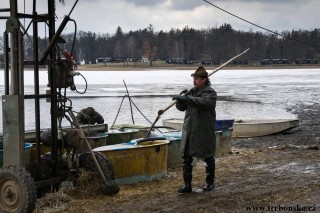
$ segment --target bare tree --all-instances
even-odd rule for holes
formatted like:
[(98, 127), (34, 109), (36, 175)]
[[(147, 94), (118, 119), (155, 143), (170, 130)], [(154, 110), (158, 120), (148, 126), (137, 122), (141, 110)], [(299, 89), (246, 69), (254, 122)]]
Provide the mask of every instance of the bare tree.
[(148, 59), (150, 63), (150, 66), (153, 66), (153, 62), (155, 54), (155, 41), (154, 28), (152, 24), (149, 24), (148, 28), (147, 29), (148, 37), (146, 39), (144, 43), (145, 54)]
[(3, 44), (4, 46), (4, 41), (2, 36), (0, 36), (0, 54), (3, 54), (4, 52), (4, 47)]

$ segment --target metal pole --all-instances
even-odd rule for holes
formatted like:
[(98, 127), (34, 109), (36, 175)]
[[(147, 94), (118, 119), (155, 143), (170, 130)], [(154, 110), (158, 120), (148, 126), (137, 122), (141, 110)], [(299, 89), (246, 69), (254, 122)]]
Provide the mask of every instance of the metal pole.
[(9, 44), (9, 36), (7, 32), (4, 32), (4, 64), (4, 77), (5, 91), (5, 95), (9, 95), (9, 63), (9, 51), (10, 53)]
[[(57, 115), (58, 108), (57, 103), (57, 92), (55, 75), (53, 67), (53, 65), (49, 63), (48, 68), (49, 82), (50, 86), (51, 104), (51, 122), (52, 138), (51, 149), (52, 147), (51, 153), (51, 157), (53, 161), (53, 169), (52, 174), (55, 178), (56, 177), (58, 168), (57, 169), (58, 151), (57, 143), (58, 138)], [(49, 40), (50, 42), (53, 38), (55, 33), (55, 0), (48, 0), (48, 4), (49, 24)], [(56, 52), (55, 48), (52, 48), (49, 53), (49, 61), (53, 61), (55, 60)]]
[(133, 124), (135, 124), (133, 115), (132, 104), (131, 98), (126, 84), (124, 80), (123, 78), (123, 81), (125, 86), (129, 101), (130, 108), (131, 112), (131, 116)]
[[(10, 54), (5, 53), (6, 57), (5, 62), (5, 81), (6, 95), (2, 96), (3, 127), (3, 142), (4, 149), (3, 164), (4, 166), (11, 165), (23, 166), (25, 162), (23, 156), (24, 158), (24, 101), (23, 97), (24, 93), (23, 84), (23, 41), (19, 26), (20, 26), (17, 11), (17, 0), (10, 0), (10, 16), (7, 20), (6, 25), (5, 45), (6, 45), (5, 51), (10, 50)], [(11, 62), (11, 70), (9, 67), (9, 62)], [(8, 77), (11, 77), (10, 82)], [(11, 59), (9, 61), (9, 54)]]
[[(36, 148), (37, 152), (36, 153), (36, 159), (35, 163), (36, 173), (36, 180), (41, 180), (40, 160), (41, 155), (40, 134), (41, 123), (40, 122), (40, 108), (39, 87), (39, 65), (38, 61), (39, 57), (39, 53), (38, 48), (39, 50), (38, 43), (38, 22), (34, 21), (33, 24), (33, 42), (32, 40), (33, 48), (33, 55), (35, 64), (34, 65), (34, 93), (35, 97), (34, 101), (35, 105), (35, 120), (36, 138), (35, 136)], [(34, 0), (33, 10), (33, 14), (35, 18), (37, 16), (36, 5), (36, 0)]]

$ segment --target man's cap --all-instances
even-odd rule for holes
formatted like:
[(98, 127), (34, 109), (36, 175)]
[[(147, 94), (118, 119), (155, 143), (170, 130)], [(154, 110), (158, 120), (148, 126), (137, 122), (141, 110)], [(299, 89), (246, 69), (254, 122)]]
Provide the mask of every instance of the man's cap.
[(205, 68), (201, 66), (199, 67), (198, 67), (196, 71), (192, 74), (190, 75), (193, 77), (208, 77), (208, 74)]

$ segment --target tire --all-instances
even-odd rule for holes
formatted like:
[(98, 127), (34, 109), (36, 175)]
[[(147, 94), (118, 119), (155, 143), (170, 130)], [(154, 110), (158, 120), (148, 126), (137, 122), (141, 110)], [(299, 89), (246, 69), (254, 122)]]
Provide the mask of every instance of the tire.
[[(96, 158), (107, 181), (107, 182), (103, 184), (100, 188), (100, 189), (103, 194), (112, 195), (116, 194), (120, 191), (120, 187), (118, 185), (114, 180), (115, 180), (115, 175), (113, 167), (111, 162), (106, 156), (99, 152), (94, 152)], [(99, 173), (93, 160), (90, 152), (86, 152), (86, 153), (81, 154), (79, 158), (79, 167), (87, 170)]]
[(29, 172), (23, 168), (16, 166), (7, 166), (9, 167), (4, 167), (0, 169), (0, 190), (1, 194), (0, 199), (0, 208), (1, 212), (15, 213), (16, 212), (27, 213), (32, 212), (35, 208), (36, 198), (36, 188), (35, 183)]

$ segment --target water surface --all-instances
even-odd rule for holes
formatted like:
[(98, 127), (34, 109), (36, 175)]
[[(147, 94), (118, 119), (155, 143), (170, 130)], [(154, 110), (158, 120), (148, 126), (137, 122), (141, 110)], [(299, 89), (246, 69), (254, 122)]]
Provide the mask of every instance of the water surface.
[[(261, 70), (226, 70), (219, 71), (210, 77), (211, 82), (219, 97), (216, 110), (218, 118), (250, 119), (255, 118), (296, 118), (287, 109), (299, 103), (310, 104), (319, 103), (320, 69), (283, 69)], [(80, 111), (83, 107), (92, 106), (104, 117), (106, 123), (110, 125), (115, 121), (116, 115), (120, 111), (115, 124), (133, 123), (128, 98), (122, 98), (127, 94), (123, 81), (125, 81), (131, 98), (136, 107), (132, 105), (135, 124), (150, 125), (149, 121), (153, 122), (157, 116), (157, 112), (170, 104), (172, 95), (180, 93), (181, 90), (192, 87), (192, 78), (190, 74), (194, 71), (188, 70), (184, 71), (178, 70), (156, 70), (152, 71), (81, 71), (87, 82), (87, 92), (82, 95), (68, 89), (66, 94), (72, 101), (72, 106), (75, 111)], [(34, 129), (34, 105), (33, 100), (25, 100), (25, 122), (26, 130)], [(41, 99), (41, 128), (50, 127), (50, 105)], [(172, 107), (163, 114), (157, 124), (162, 126), (162, 119), (175, 117), (183, 119), (184, 113)], [(33, 94), (33, 72), (29, 71), (25, 73), (25, 94)], [(40, 90), (44, 95), (48, 83), (46, 71), (41, 71), (40, 76)], [(83, 92), (85, 87), (84, 80), (78, 75), (75, 79), (77, 90)], [(3, 69), (0, 73), (0, 93), (4, 95), (3, 74)], [(0, 114), (0, 130), (2, 133), (2, 114)], [(69, 125), (65, 119), (62, 124)], [(142, 111), (142, 115), (136, 108)]]

